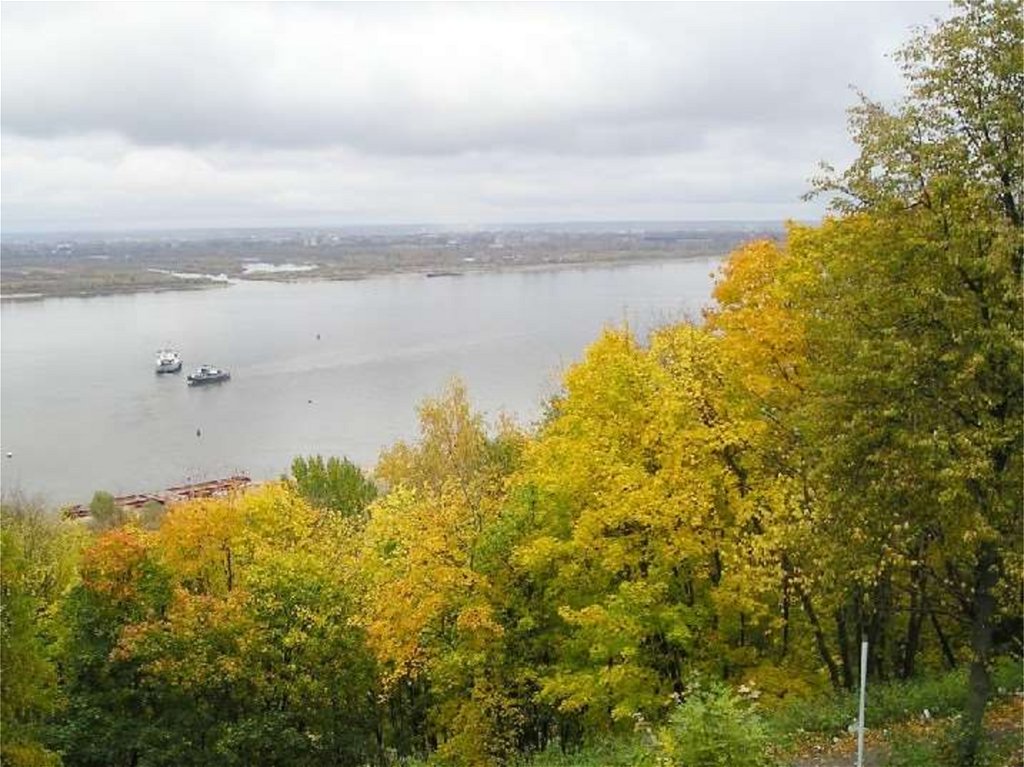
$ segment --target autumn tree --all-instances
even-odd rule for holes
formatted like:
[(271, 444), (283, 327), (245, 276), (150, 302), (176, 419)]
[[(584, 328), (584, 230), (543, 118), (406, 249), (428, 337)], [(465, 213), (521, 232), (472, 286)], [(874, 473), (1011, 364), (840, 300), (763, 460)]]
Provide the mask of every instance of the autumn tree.
[[(778, 610), (776, 617), (777, 664), (790, 667), (789, 676), (798, 676), (794, 666), (806, 666), (809, 660), (792, 652), (808, 637), (833, 686), (852, 686), (853, 670), (841, 637), (833, 642), (833, 612), (849, 585), (839, 577), (848, 577), (849, 568), (840, 565), (844, 546), (833, 535), (823, 535), (817, 520), (820, 503), (812, 481), (817, 447), (802, 424), (802, 412), (807, 396), (809, 368), (806, 317), (798, 308), (796, 299), (818, 278), (813, 266), (795, 257), (789, 242), (755, 241), (738, 248), (723, 262), (713, 292), (716, 303), (704, 313), (706, 329), (718, 339), (723, 371), (723, 395), (746, 436), (740, 452), (735, 446), (723, 456), (739, 482), (740, 491), (754, 504), (750, 527), (742, 537), (760, 552), (743, 563), (767, 559), (776, 563)], [(834, 563), (836, 567), (820, 567), (822, 562)], [(766, 570), (761, 577), (774, 577)]]
[(996, 620), (1004, 606), (1018, 614), (1019, 605), (999, 605), (1000, 589), (1020, 572), (1022, 375), (1021, 284), (1024, 243), (1020, 208), (1024, 170), (1024, 72), (1020, 8), (1015, 2), (958, 2), (952, 18), (920, 34), (899, 54), (910, 95), (892, 110), (866, 99), (853, 111), (852, 128), (861, 155), (845, 173), (827, 173), (819, 182), (819, 190), (834, 193), (834, 207), (851, 217), (828, 226), (807, 246), (819, 259), (822, 280), (812, 297), (816, 319), (811, 328), (821, 361), (815, 381), (820, 393), (819, 431), (827, 441), (822, 469), (848, 504), (866, 496), (891, 531), (904, 524), (921, 546), (935, 546), (936, 556), (925, 567), (936, 588), (951, 591), (970, 630), (971, 661), (968, 721), (961, 756), (964, 765), (974, 761), (981, 733), (981, 720), (991, 686), (988, 670)]
[(703, 328), (684, 324), (658, 329), (644, 347), (626, 330), (607, 331), (566, 375), (564, 394), (554, 403), (551, 417), (528, 448), (518, 482), (533, 511), (534, 526), (515, 549), (513, 564), (529, 581), (537, 599), (558, 617), (558, 653), (547, 665), (539, 698), (553, 702), (561, 713), (579, 715), (590, 729), (625, 726), (639, 710), (649, 717), (661, 716), (689, 670), (703, 669), (725, 677), (770, 661), (780, 622), (777, 608), (784, 571), (779, 552), (779, 525), (768, 525), (790, 506), (785, 478), (780, 483), (774, 471), (763, 471), (754, 450), (763, 424), (745, 416), (730, 398), (729, 375), (720, 339)]
[[(158, 531), (147, 533), (130, 524), (104, 534), (85, 555), (81, 582), (64, 607), (68, 634), (62, 653), (71, 705), (54, 734), (70, 764), (362, 764), (381, 755), (374, 751), (371, 693), (374, 669), (360, 631), (351, 625), (352, 599), (343, 573), (336, 569), (331, 525), (342, 521), (310, 507), (300, 495), (284, 485), (272, 484), (243, 495), (192, 501), (171, 508)], [(99, 722), (102, 732), (90, 738), (87, 732)]]
[(154, 715), (160, 696), (143, 680), (137, 661), (114, 653), (123, 632), (134, 624), (164, 610), (171, 594), (165, 571), (154, 561), (150, 537), (130, 524), (105, 532), (84, 552), (80, 567), (80, 582), (62, 599), (59, 619), (62, 629), (56, 649), (62, 672), (62, 687), (69, 701), (50, 730), (49, 739), (69, 765), (128, 765), (137, 763), (152, 742), (171, 736)]
[(49, 652), (59, 625), (56, 621), (60, 602), (75, 581), (77, 557), (84, 542), (84, 532), (72, 523), (61, 522), (51, 516), (38, 504), (22, 499), (13, 499), (0, 505), (0, 729), (3, 737), (0, 746), (0, 762), (13, 765), (41, 765), (58, 763), (58, 758), (45, 744), (45, 726), (48, 719), (59, 707), (58, 674)]
[(401, 739), (401, 749), (422, 752), (437, 748), (444, 758), (459, 764), (489, 764), (507, 757), (516, 747), (516, 700), (509, 695), (503, 672), (503, 626), (498, 613), (503, 599), (485, 567), (480, 547), (502, 515), (507, 476), (515, 464), (522, 437), (511, 423), (502, 419), (493, 433), (487, 429), (482, 416), (472, 411), (464, 385), (453, 380), (439, 397), (427, 400), (419, 407), (420, 433), (418, 441), (397, 444), (382, 455), (375, 474), (390, 490), (371, 506), (357, 564), (364, 584), (360, 621), (382, 668), (385, 695), (417, 718), (427, 705), (431, 722), (418, 721), (409, 736), (402, 735), (399, 722), (391, 722), (392, 735)]

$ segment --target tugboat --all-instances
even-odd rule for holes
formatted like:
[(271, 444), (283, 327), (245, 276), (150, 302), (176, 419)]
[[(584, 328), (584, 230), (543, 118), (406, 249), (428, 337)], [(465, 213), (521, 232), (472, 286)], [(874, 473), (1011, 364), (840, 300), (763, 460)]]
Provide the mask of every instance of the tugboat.
[(217, 383), (230, 380), (230, 372), (208, 365), (201, 365), (195, 372), (187, 376), (187, 384), (191, 386), (212, 383)]
[(162, 349), (157, 352), (156, 373), (175, 373), (180, 371), (182, 367), (182, 362), (178, 352), (171, 349)]

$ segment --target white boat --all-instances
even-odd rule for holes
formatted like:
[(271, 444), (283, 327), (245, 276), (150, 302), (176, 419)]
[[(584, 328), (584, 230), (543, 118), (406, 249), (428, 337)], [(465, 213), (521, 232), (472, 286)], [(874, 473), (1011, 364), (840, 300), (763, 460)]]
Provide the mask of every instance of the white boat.
[(181, 371), (182, 363), (180, 356), (176, 351), (169, 349), (162, 349), (157, 352), (156, 373), (173, 373)]

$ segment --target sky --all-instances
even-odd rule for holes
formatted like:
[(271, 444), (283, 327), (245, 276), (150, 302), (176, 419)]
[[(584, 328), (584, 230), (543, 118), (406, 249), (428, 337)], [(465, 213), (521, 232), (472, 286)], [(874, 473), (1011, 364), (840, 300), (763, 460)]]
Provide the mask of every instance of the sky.
[(821, 160), (842, 167), (855, 156), (846, 129), (846, 110), (857, 101), (854, 87), (883, 102), (898, 99), (904, 86), (892, 54), (917, 27), (949, 14), (948, 4), (928, 2), (450, 3), (6, 3), (0, 4), (0, 232), (393, 224), (467, 225), (562, 221), (813, 220), (823, 213), (824, 201), (800, 202)]

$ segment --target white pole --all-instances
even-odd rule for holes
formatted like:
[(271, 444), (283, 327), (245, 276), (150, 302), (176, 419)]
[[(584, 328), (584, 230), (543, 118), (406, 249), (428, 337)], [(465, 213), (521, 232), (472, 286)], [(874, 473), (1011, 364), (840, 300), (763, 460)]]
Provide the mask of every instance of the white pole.
[(866, 639), (861, 643), (860, 681), (859, 702), (857, 752), (857, 767), (863, 767), (864, 751), (865, 692), (867, 671), (868, 643)]

